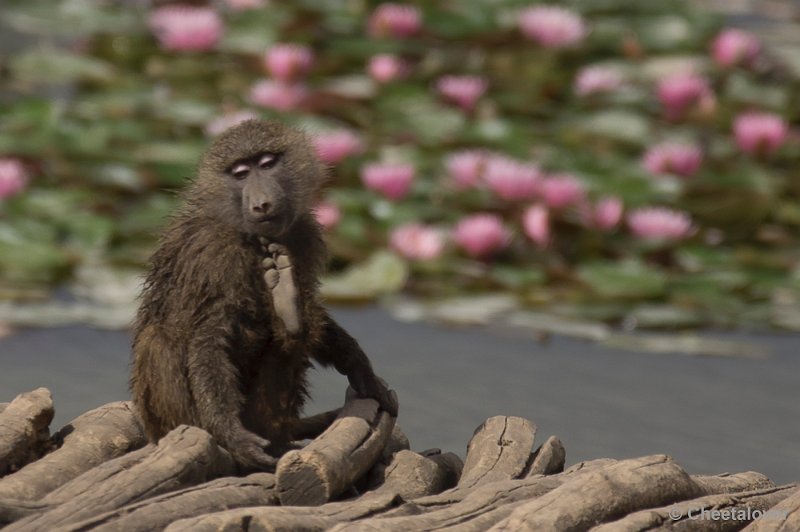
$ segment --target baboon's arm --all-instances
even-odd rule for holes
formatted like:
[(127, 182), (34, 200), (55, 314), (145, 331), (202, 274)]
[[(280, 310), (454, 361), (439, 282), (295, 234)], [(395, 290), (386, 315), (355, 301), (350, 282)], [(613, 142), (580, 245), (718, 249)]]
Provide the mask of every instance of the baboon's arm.
[[(212, 434), (223, 447), (227, 449), (243, 470), (273, 470), (277, 461), (263, 450), (271, 443), (246, 429), (241, 421), (241, 410), (245, 400), (239, 390), (238, 373), (230, 358), (228, 342), (223, 331), (218, 329), (217, 334), (198, 336), (192, 343), (187, 369), (192, 398), (195, 404), (200, 427)], [(204, 329), (213, 332), (212, 326)]]
[(314, 359), (325, 365), (333, 365), (338, 372), (346, 376), (351, 386), (360, 396), (376, 399), (384, 410), (393, 416), (397, 416), (398, 404), (394, 392), (389, 389), (384, 381), (377, 377), (368, 358), (355, 339), (333, 320), (329, 315), (325, 314), (323, 332), (320, 344), (313, 354)]

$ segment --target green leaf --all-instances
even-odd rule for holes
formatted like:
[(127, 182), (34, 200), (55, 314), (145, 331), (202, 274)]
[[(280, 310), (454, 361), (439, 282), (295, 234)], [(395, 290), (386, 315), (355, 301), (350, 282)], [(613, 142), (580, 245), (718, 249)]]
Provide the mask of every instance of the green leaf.
[(444, 106), (428, 93), (415, 91), (411, 92), (405, 91), (387, 96), (377, 102), (381, 125), (389, 134), (401, 136), (412, 135), (423, 144), (437, 144), (454, 138), (465, 125), (465, 119), (462, 113), (452, 108)]
[(104, 61), (83, 55), (73, 53), (61, 48), (47, 47), (42, 47), (23, 52), (13, 57), (10, 65), (12, 78), (17, 84), (32, 85), (53, 85), (68, 84), (83, 81), (89, 81), (103, 83), (109, 83), (114, 79), (115, 71), (113, 66)]
[(628, 318), (635, 320), (636, 326), (642, 328), (678, 329), (698, 326), (704, 324), (704, 318), (702, 314), (696, 311), (669, 305), (639, 305), (629, 314)]
[(637, 146), (644, 146), (649, 143), (652, 136), (649, 122), (644, 116), (634, 112), (625, 110), (604, 110), (585, 115), (583, 118), (563, 124), (563, 128), (583, 136), (594, 137), (613, 140)]
[(524, 267), (518, 267), (499, 265), (491, 269), (490, 277), (498, 283), (512, 290), (518, 290), (533, 286), (542, 285), (546, 279), (545, 273), (542, 269), (528, 265)]
[[(64, 279), (71, 267), (71, 258), (54, 243), (46, 241), (26, 240), (23, 234), (17, 234), (17, 238), (9, 239), (7, 234), (0, 237), (0, 283), (12, 285), (49, 285)], [(0, 234), (4, 232), (0, 227)]]
[(149, 195), (145, 200), (132, 205), (118, 222), (118, 229), (121, 235), (127, 238), (149, 238), (156, 234), (158, 230), (166, 224), (168, 215), (173, 212), (177, 206), (178, 201), (176, 196), (162, 193)]
[(3, 23), (23, 33), (34, 33), (50, 39), (54, 36), (83, 37), (99, 32), (116, 33), (127, 32), (143, 26), (143, 17), (138, 15), (144, 11), (133, 9), (111, 9), (94, 0), (71, 0), (54, 2), (50, 0), (29, 0), (22, 5), (2, 9)]
[(133, 153), (134, 160), (150, 163), (159, 163), (189, 165), (195, 165), (203, 152), (204, 146), (198, 142), (172, 142), (163, 141), (144, 144), (138, 147)]
[(665, 274), (638, 261), (625, 261), (620, 263), (608, 262), (591, 262), (578, 267), (578, 277), (590, 286), (595, 293), (601, 297), (617, 299), (634, 298), (652, 298), (662, 296), (667, 286)]
[(384, 251), (378, 251), (363, 263), (355, 265), (338, 275), (328, 277), (323, 280), (322, 293), (324, 297), (335, 300), (369, 300), (382, 295), (396, 292), (404, 286), (408, 275), (408, 268), (407, 263), (394, 254)]

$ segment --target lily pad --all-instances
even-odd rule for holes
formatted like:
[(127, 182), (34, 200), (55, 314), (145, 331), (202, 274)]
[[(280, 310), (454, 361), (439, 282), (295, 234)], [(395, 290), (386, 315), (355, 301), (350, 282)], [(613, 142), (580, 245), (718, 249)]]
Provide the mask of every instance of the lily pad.
[(633, 145), (642, 146), (646, 145), (651, 137), (650, 124), (646, 117), (635, 112), (623, 110), (605, 110), (589, 114), (579, 120), (564, 125), (564, 127), (571, 127), (585, 135), (615, 140)]
[(382, 295), (398, 292), (405, 284), (408, 274), (408, 265), (393, 253), (378, 251), (362, 263), (354, 265), (340, 274), (327, 277), (323, 280), (321, 291), (323, 297), (333, 300), (348, 301), (370, 300)]
[(83, 81), (90, 81), (104, 83), (109, 83), (114, 79), (115, 71), (113, 66), (102, 60), (70, 52), (60, 48), (43, 47), (31, 50), (14, 57), (11, 63), (12, 76), (16, 83), (38, 85), (60, 85)]
[(603, 342), (605, 346), (643, 353), (662, 354), (678, 354), (690, 356), (731, 357), (736, 358), (762, 359), (767, 357), (770, 352), (763, 346), (741, 341), (729, 341), (705, 337), (691, 333), (683, 333), (681, 334), (638, 334), (634, 335), (620, 334), (611, 334)]
[(664, 295), (667, 286), (666, 277), (663, 273), (640, 262), (630, 260), (618, 263), (610, 262), (595, 262), (584, 264), (578, 268), (578, 275), (581, 280), (589, 285), (597, 295), (606, 298), (652, 298)]
[(626, 318), (626, 322), (631, 320), (636, 324), (636, 328), (655, 329), (678, 329), (695, 327), (701, 325), (705, 322), (704, 316), (697, 311), (668, 305), (638, 305)]
[(520, 304), (515, 297), (509, 294), (498, 293), (500, 294), (487, 294), (476, 296), (467, 296), (447, 299), (437, 302), (428, 304), (428, 317), (436, 321), (453, 325), (485, 325), (518, 308)]

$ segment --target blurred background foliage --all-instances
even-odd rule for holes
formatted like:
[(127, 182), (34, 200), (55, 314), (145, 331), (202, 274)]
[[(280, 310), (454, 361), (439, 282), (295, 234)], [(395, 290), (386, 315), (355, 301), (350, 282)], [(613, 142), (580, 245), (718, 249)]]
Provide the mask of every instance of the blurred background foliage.
[[(331, 166), (331, 186), (324, 201), (337, 212), (326, 231), (333, 255), (325, 293), (329, 299), (370, 300), (404, 291), (421, 301), (500, 293), (515, 306), (563, 316), (644, 327), (743, 326), (800, 329), (800, 175), (800, 144), (791, 126), (798, 121), (798, 68), (764, 50), (726, 66), (710, 51), (723, 26), (719, 17), (698, 11), (685, 1), (571, 0), (558, 3), (581, 19), (587, 30), (566, 47), (535, 40), (523, 27), (523, 11), (539, 4), (530, 0), (408, 1), (419, 17), (419, 27), (393, 33), (369, 28), (380, 3), (363, 0), (218, 2), (210, 6), (222, 27), (194, 50), (168, 46), (153, 33), (156, 7), (140, 1), (62, 0), (4, 0), (0, 10), (4, 35), (0, 58), (0, 158), (22, 162), (26, 184), (0, 201), (0, 298), (13, 303), (51, 298), (57, 288), (83, 300), (130, 299), (158, 232), (178, 202), (177, 194), (221, 123), (241, 113), (284, 120), (321, 136), (343, 129), (356, 135), (358, 147)], [(464, 150), (480, 150), (482, 172), (489, 157), (510, 158), (537, 169), (538, 188), (529, 195), (502, 195), (485, 183), (457, 186), (447, 158)], [(274, 103), (255, 96), (255, 85), (279, 76), (265, 65), (265, 54), (278, 43), (302, 44), (313, 54), (306, 71), (286, 83), (303, 92), (296, 101)], [(643, 160), (655, 145), (676, 140), (699, 149), (702, 160), (683, 175), (673, 167), (656, 173)], [(749, 150), (733, 129), (737, 117), (752, 110), (777, 116), (790, 128)], [(687, 70), (707, 81), (707, 89), (676, 117), (658, 84)], [(365, 167), (372, 163), (409, 165), (414, 173), (409, 189), (393, 196), (365, 183)], [(480, 229), (458, 237), (459, 223), (480, 212), (496, 216), (503, 230), (486, 252), (471, 252), (467, 243)], [(632, 217), (638, 208), (665, 207), (692, 225), (647, 236)], [(464, 105), (442, 90), (442, 76), (477, 76), (486, 90)], [(566, 174), (578, 181), (578, 192), (563, 205), (541, 191), (543, 181)], [(585, 67), (595, 65), (616, 73), (617, 80), (608, 87), (581, 89), (577, 80)], [(367, 67), (375, 54), (389, 54), (403, 64), (401, 73), (381, 79)], [(620, 202), (623, 214), (597, 223), (591, 212), (604, 199)], [(410, 223), (435, 233), (405, 242), (394, 232)], [(429, 253), (413, 249), (420, 240), (430, 243)]]

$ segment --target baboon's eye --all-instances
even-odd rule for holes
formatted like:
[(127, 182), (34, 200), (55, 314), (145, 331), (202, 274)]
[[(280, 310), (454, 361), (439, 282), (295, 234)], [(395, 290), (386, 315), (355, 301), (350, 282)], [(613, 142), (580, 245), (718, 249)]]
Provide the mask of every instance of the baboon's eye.
[(244, 179), (248, 174), (251, 168), (247, 164), (241, 163), (236, 165), (232, 168), (230, 173), (237, 179)]
[(261, 156), (258, 163), (259, 167), (267, 169), (273, 167), (277, 162), (279, 158), (277, 154), (268, 153)]

